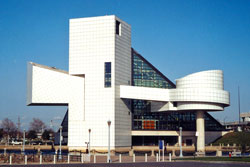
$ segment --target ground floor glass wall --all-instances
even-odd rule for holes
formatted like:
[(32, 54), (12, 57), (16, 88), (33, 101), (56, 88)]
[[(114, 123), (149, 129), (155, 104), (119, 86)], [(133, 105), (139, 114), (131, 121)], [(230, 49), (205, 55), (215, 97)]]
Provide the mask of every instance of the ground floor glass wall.
[(132, 136), (132, 145), (135, 146), (157, 146), (159, 141), (160, 140), (164, 140), (164, 143), (168, 143), (170, 145), (175, 145), (178, 141), (178, 137), (176, 136)]

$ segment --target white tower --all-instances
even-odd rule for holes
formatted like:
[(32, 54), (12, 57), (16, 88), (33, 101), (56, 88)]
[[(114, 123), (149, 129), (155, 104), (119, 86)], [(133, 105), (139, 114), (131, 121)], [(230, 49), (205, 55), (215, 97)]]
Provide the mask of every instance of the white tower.
[[(78, 114), (71, 111), (71, 107), (69, 104), (69, 139), (68, 146), (70, 147), (79, 146), (79, 140), (88, 141), (88, 129), (91, 129), (91, 147), (106, 147), (108, 143), (108, 128), (107, 121), (111, 119), (111, 147), (127, 146), (131, 146), (131, 119), (129, 114), (129, 110), (120, 98), (120, 85), (130, 85), (131, 81), (131, 29), (129, 25), (115, 16), (103, 16), (99, 17), (72, 19), (70, 21), (69, 61), (69, 74), (78, 76), (81, 75), (85, 77), (85, 91), (84, 114), (83, 118), (75, 116)], [(74, 131), (80, 127), (83, 131), (83, 138), (78, 138)], [(76, 124), (76, 122), (83, 122), (83, 124)]]

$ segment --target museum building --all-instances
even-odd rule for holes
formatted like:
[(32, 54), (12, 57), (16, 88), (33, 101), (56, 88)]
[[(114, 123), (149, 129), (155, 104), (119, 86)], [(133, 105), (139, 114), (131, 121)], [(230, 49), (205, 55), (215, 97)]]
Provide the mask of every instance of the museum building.
[[(171, 81), (142, 56), (131, 47), (131, 29), (130, 25), (113, 15), (107, 16), (84, 18), (70, 19), (69, 40), (69, 72), (31, 62), (28, 62), (27, 69), (27, 105), (68, 106), (68, 109), (62, 122), (64, 143), (65, 141), (70, 149), (79, 149), (87, 148), (85, 142), (89, 142), (89, 135), (91, 135), (91, 149), (102, 150), (107, 149), (108, 143), (108, 128), (107, 121), (111, 121), (110, 130), (110, 143), (112, 149), (125, 148), (129, 149), (133, 146), (148, 146), (157, 145), (159, 140), (163, 140), (167, 144), (183, 143), (187, 145), (195, 144), (198, 151), (205, 152), (205, 145), (227, 133), (222, 125), (207, 112), (223, 111), (225, 107), (230, 106), (229, 92), (224, 90), (223, 73), (221, 70), (216, 70), (204, 71), (191, 74), (176, 80), (176, 84)], [(182, 128), (182, 141), (180, 141), (180, 128)]]

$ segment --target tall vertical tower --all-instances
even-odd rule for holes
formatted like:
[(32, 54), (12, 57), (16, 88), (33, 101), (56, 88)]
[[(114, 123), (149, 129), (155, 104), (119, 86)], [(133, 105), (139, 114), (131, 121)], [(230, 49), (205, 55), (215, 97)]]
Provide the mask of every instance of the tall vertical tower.
[[(85, 94), (83, 105), (84, 109), (84, 114), (77, 117), (77, 113), (71, 112), (71, 107), (69, 104), (69, 133), (68, 146), (72, 148), (85, 146), (85, 144), (88, 140), (88, 129), (91, 129), (91, 147), (97, 147), (99, 148), (108, 146), (108, 128), (107, 121), (111, 119), (111, 147), (127, 146), (131, 146), (131, 118), (129, 110), (125, 104), (120, 98), (120, 85), (131, 85), (131, 29), (129, 25), (115, 16), (103, 16), (99, 17), (70, 19), (69, 52), (69, 75), (84, 76), (85, 80), (85, 86), (84, 90)], [(74, 129), (82, 129), (82, 133), (80, 134)]]

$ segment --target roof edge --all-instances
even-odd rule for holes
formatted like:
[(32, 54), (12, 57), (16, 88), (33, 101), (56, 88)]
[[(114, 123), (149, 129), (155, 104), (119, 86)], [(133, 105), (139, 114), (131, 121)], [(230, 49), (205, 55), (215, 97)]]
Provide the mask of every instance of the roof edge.
[(68, 72), (64, 70), (58, 69), (55, 67), (51, 67), (47, 66), (32, 62), (27, 62), (30, 64), (34, 66), (35, 66), (46, 69), (52, 70), (58, 72), (65, 73), (66, 74), (70, 74)]

